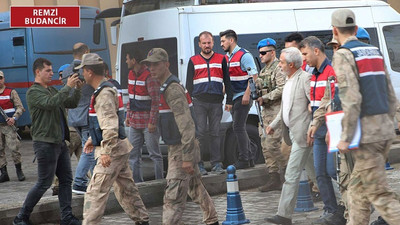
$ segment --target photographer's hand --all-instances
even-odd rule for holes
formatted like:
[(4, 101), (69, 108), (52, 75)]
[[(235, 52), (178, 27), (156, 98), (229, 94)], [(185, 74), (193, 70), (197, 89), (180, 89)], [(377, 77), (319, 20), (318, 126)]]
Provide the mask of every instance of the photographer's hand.
[(77, 73), (74, 74), (68, 77), (66, 85), (72, 88), (74, 88), (75, 87), (77, 82), (79, 81), (79, 77)]
[(86, 81), (81, 81), (83, 80), (79, 79), (76, 84), (75, 88), (77, 89), (81, 89), (81, 88), (85, 82)]

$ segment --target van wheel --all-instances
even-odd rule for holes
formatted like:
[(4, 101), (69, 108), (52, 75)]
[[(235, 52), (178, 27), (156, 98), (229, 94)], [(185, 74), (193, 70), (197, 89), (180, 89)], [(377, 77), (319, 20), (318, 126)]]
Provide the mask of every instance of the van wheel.
[[(238, 146), (236, 136), (234, 133), (232, 128), (231, 128), (227, 130), (225, 141), (224, 159), (223, 163), (225, 168), (226, 167), (230, 165), (231, 165), (237, 161), (238, 157)], [(258, 133), (258, 128), (254, 125), (250, 124), (246, 124), (246, 128), (250, 141), (250, 147), (256, 149), (255, 158), (255, 163), (257, 164), (262, 163), (264, 162), (264, 158), (262, 152), (261, 144), (261, 140)]]

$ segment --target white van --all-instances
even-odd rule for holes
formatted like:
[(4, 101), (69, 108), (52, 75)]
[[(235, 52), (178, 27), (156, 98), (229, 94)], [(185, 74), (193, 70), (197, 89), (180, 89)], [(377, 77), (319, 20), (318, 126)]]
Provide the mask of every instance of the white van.
[[(382, 51), (398, 97), (400, 96), (400, 15), (386, 3), (381, 1), (306, 1), (272, 2), (242, 3), (221, 4), (217, 2), (234, 2), (226, 0), (204, 0), (200, 1), (180, 0), (171, 1), (165, 0), (124, 0), (120, 21), (116, 67), (116, 76), (126, 93), (128, 70), (125, 63), (125, 57), (127, 49), (140, 49), (146, 51), (154, 47), (162, 47), (169, 53), (172, 73), (178, 75), (180, 80), (185, 84), (188, 59), (199, 52), (198, 43), (198, 34), (205, 30), (214, 33), (214, 51), (223, 53), (219, 43), (219, 32), (229, 29), (235, 30), (238, 35), (238, 45), (250, 51), (254, 56), (258, 57), (257, 44), (259, 40), (269, 37), (277, 40), (278, 56), (284, 45), (284, 38), (292, 32), (301, 32), (305, 37), (312, 35), (319, 37), (325, 44), (332, 39), (331, 24), (331, 13), (338, 8), (349, 8), (355, 12), (357, 24), (365, 28), (371, 36), (371, 44), (379, 47)], [(225, 166), (236, 160), (236, 142), (231, 127), (231, 118), (229, 113), (225, 113), (222, 120), (221, 136), (222, 148)], [(263, 161), (257, 127), (258, 119), (254, 109), (249, 115), (247, 128), (249, 136), (253, 144), (259, 147), (257, 158), (258, 163)], [(332, 56), (332, 49), (327, 49), (328, 57)]]

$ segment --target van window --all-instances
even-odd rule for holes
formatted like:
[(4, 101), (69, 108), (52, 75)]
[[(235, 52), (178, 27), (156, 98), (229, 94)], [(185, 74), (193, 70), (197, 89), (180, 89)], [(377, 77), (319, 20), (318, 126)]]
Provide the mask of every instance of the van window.
[(387, 26), (383, 26), (383, 33), (385, 38), (387, 50), (389, 57), (391, 68), (393, 71), (400, 72), (400, 38), (399, 40), (400, 34), (400, 25), (391, 25)]
[(119, 81), (123, 89), (127, 89), (128, 83), (128, 78), (129, 70), (126, 64), (126, 54), (129, 52), (140, 51), (144, 58), (145, 58), (148, 52), (153, 48), (162, 48), (166, 50), (169, 56), (170, 67), (169, 68), (172, 74), (178, 75), (178, 66), (177, 43), (177, 38), (166, 38), (164, 39), (148, 40), (136, 42), (126, 43), (121, 46), (122, 52), (121, 50), (120, 63), (120, 68), (121, 70), (120, 75), (120, 79)]

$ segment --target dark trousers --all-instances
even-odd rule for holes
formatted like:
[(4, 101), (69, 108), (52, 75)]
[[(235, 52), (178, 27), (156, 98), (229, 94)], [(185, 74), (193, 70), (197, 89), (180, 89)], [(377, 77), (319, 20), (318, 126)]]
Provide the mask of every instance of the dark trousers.
[[(221, 162), (221, 154), (219, 133), (220, 125), (223, 111), (222, 110), (222, 103), (209, 103), (201, 101), (193, 97), (193, 104), (196, 117), (196, 133), (199, 140), (202, 154), (209, 146), (210, 154), (210, 161), (213, 166), (217, 163)], [(207, 132), (210, 138), (209, 144), (205, 137), (206, 137)]]
[(252, 100), (249, 101), (251, 102), (247, 105), (242, 105), (242, 97), (237, 97), (233, 102), (232, 112), (233, 122), (233, 130), (235, 134), (237, 139), (239, 156), (238, 159), (241, 161), (247, 161), (254, 158), (253, 154), (250, 151), (250, 142), (246, 129), (246, 123), (248, 115), (250, 109), (252, 104)]
[(328, 160), (333, 160), (333, 158), (327, 155), (333, 153), (328, 153), (328, 147), (325, 141), (325, 137), (318, 137), (314, 139), (313, 153), (314, 159), (314, 164), (318, 188), (321, 194), (322, 202), (323, 200), (324, 204), (323, 210), (328, 212), (333, 213), (337, 210), (337, 203), (336, 198), (333, 187), (332, 180), (331, 175), (330, 177), (329, 172), (327, 169), (327, 165), (332, 163), (328, 163)]
[(28, 218), (33, 210), (34, 207), (39, 201), (43, 195), (51, 186), (55, 175), (59, 178), (59, 193), (58, 195), (61, 212), (61, 218), (62, 220), (72, 214), (71, 202), (72, 194), (71, 186), (72, 180), (72, 174), (69, 151), (65, 143), (59, 144), (35, 141), (33, 145), (38, 165), (38, 180), (34, 187), (30, 190), (18, 215), (19, 218)]

